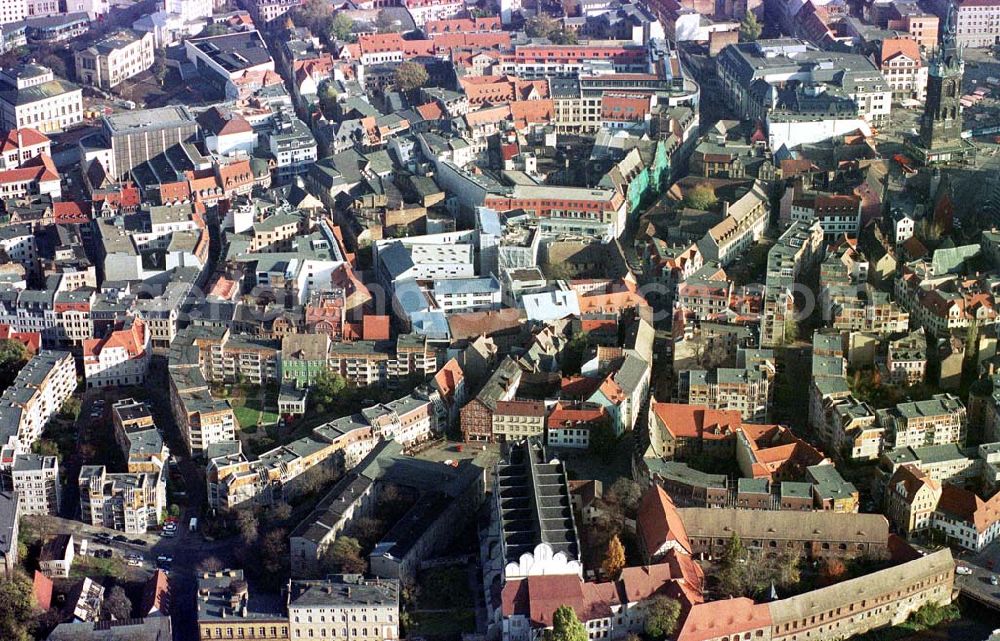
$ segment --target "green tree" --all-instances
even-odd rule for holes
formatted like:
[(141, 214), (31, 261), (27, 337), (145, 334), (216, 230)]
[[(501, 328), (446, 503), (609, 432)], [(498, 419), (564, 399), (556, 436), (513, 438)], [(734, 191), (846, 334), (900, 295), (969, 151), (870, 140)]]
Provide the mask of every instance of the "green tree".
[(133, 606), (124, 589), (119, 585), (115, 585), (109, 591), (102, 604), (102, 618), (121, 621), (130, 618)]
[(331, 4), (325, 0), (306, 0), (291, 13), (292, 21), (295, 25), (304, 26), (317, 35), (325, 31), (329, 32), (328, 25), (332, 22), (333, 16), (333, 9)]
[(18, 572), (0, 582), (0, 639), (7, 641), (29, 641), (30, 637), (29, 628), (35, 609), (31, 582), (22, 573)]
[(641, 606), (645, 611), (645, 632), (650, 641), (660, 641), (672, 635), (677, 626), (681, 611), (680, 602), (662, 595), (655, 595), (641, 602)]
[(395, 85), (398, 90), (405, 91), (410, 91), (425, 85), (429, 81), (429, 76), (424, 66), (416, 62), (410, 61), (404, 61), (397, 67), (395, 75)]
[(61, 457), (58, 445), (53, 440), (43, 438), (36, 441), (32, 446), (32, 452), (42, 456), (50, 456)]
[(345, 41), (351, 38), (354, 26), (354, 22), (346, 13), (339, 13), (331, 20), (329, 32), (336, 40)]
[(798, 321), (796, 321), (794, 317), (789, 317), (784, 322), (784, 338), (783, 342), (786, 344), (791, 344), (798, 340), (800, 334)]
[(60, 414), (66, 418), (75, 421), (80, 415), (82, 408), (81, 398), (75, 396), (69, 396), (60, 409)]
[(334, 372), (327, 370), (318, 374), (313, 380), (309, 390), (309, 398), (314, 407), (323, 406), (327, 407), (341, 398), (347, 386), (347, 382), (345, 378)]
[(198, 35), (198, 37), (206, 37), (222, 35), (229, 33), (229, 29), (222, 23), (213, 23), (206, 26)]
[(683, 206), (693, 209), (700, 210), (707, 210), (717, 203), (717, 197), (714, 189), (709, 183), (700, 183), (687, 191), (684, 195), (682, 201)]
[(553, 627), (544, 631), (544, 641), (587, 641), (588, 637), (586, 629), (580, 621), (572, 607), (566, 605), (562, 605), (557, 608), (553, 614)]
[(567, 376), (579, 374), (589, 346), (589, 339), (586, 333), (582, 332), (577, 332), (566, 343), (563, 348), (560, 358), (560, 365), (563, 376)]
[(333, 117), (338, 96), (337, 88), (331, 80), (321, 85), (318, 92), (318, 97), (321, 109), (324, 115), (329, 119)]
[(375, 24), (376, 28), (379, 33), (388, 33), (400, 31), (401, 27), (400, 23), (396, 20), (385, 10), (381, 10), (377, 15)]
[(753, 11), (747, 11), (740, 24), (739, 35), (741, 41), (746, 42), (752, 42), (758, 40), (762, 32), (762, 27)]
[(530, 18), (525, 22), (525, 32), (528, 37), (533, 38), (550, 38), (552, 34), (560, 30), (560, 25), (555, 19), (545, 13), (540, 13)]
[(624, 548), (618, 536), (614, 535), (609, 541), (602, 564), (602, 570), (606, 578), (614, 580), (618, 578), (622, 570), (626, 566), (626, 561)]
[(30, 358), (30, 354), (24, 344), (18, 341), (10, 339), (2, 339), (0, 342), (0, 383), (4, 388), (10, 385), (16, 377), (17, 374)]
[(615, 455), (618, 443), (618, 438), (614, 431), (606, 420), (595, 425), (590, 429), (589, 438), (589, 444), (588, 448), (591, 453), (605, 462), (610, 462)]
[(354, 538), (346, 536), (340, 536), (327, 549), (324, 555), (325, 566), (336, 571), (349, 574), (359, 574), (365, 571), (366, 565), (359, 542)]

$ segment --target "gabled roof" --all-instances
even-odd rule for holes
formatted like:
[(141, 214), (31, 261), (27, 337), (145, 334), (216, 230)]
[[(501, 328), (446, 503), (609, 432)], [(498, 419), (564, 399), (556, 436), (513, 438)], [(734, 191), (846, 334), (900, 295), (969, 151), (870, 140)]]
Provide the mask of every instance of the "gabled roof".
[(883, 65), (888, 61), (898, 56), (902, 55), (916, 62), (919, 67), (921, 60), (918, 42), (914, 40), (906, 38), (891, 38), (883, 40), (880, 55), (880, 61)]
[(655, 484), (646, 490), (641, 500), (638, 510), (638, 520), (637, 527), (639, 536), (642, 540), (647, 554), (654, 554), (670, 541), (676, 542), (678, 546), (688, 554), (691, 554), (691, 547), (684, 524), (680, 517), (676, 507), (667, 493), (661, 486)]
[(2, 140), (0, 140), (0, 153), (4, 153), (16, 149), (23, 147), (35, 146), (49, 142), (49, 138), (37, 130), (30, 128), (22, 128), (18, 129), (12, 129), (4, 132)]

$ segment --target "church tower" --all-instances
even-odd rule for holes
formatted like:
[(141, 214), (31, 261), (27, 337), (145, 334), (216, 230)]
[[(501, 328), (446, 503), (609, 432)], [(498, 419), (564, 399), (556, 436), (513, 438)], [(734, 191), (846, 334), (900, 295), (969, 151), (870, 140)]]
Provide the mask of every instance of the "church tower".
[(961, 145), (962, 117), (960, 100), (964, 63), (956, 43), (955, 32), (955, 14), (954, 5), (949, 4), (948, 15), (943, 29), (939, 46), (934, 52), (929, 63), (925, 110), (920, 122), (919, 141), (921, 147), (932, 152)]

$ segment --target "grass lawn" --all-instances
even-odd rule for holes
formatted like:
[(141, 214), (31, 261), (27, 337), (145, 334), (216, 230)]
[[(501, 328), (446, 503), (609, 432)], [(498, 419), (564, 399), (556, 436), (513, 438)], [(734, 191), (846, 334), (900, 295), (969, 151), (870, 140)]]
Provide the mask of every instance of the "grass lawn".
[(88, 556), (81, 556), (77, 555), (74, 560), (70, 573), (70, 578), (79, 578), (88, 577), (98, 580), (105, 577), (111, 577), (116, 579), (120, 579), (126, 576), (127, 567), (124, 561), (119, 558), (99, 558)]
[(419, 575), (416, 602), (413, 607), (407, 609), (411, 623), (407, 628), (408, 636), (445, 637), (458, 638), (463, 633), (475, 631), (475, 616), (473, 596), (469, 585), (468, 572), (466, 566), (452, 566), (431, 569), (423, 572)]
[(234, 403), (233, 410), (237, 421), (239, 422), (241, 430), (256, 430), (258, 423), (258, 419), (261, 413), (256, 409), (242, 404), (238, 406)]
[(469, 586), (467, 569), (462, 567), (446, 567), (430, 569), (421, 574), (419, 584), (418, 609), (432, 610), (466, 606), (472, 606), (472, 597)]
[(446, 612), (419, 612), (411, 613), (411, 623), (407, 632), (408, 636), (441, 637), (451, 637), (458, 638), (463, 633), (475, 631), (475, 612), (471, 609), (454, 609)]

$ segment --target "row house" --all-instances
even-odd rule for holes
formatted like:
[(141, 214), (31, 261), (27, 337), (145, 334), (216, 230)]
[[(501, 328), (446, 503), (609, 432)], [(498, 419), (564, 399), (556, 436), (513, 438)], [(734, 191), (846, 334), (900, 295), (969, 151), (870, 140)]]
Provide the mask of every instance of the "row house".
[(170, 454), (162, 435), (155, 424), (149, 405), (129, 398), (120, 400), (112, 406), (112, 422), (115, 441), (126, 462), (127, 471), (133, 473), (147, 472), (152, 473), (159, 472), (166, 466)]
[(901, 624), (915, 612), (926, 605), (944, 606), (952, 602), (955, 576), (954, 561), (950, 550), (945, 549), (886, 569), (784, 599), (758, 604), (747, 598), (722, 599), (694, 606), (677, 633), (677, 641), (730, 641), (734, 639), (758, 639), (764, 641), (793, 641), (810, 638), (847, 638), (873, 630)]
[(520, 384), (523, 372), (517, 362), (506, 356), (499, 364), (478, 394), (460, 410), (460, 422), (463, 438), (467, 442), (481, 441), (486, 442), (494, 442), (493, 419), (498, 403), (513, 400)]
[(763, 236), (770, 217), (770, 199), (762, 182), (755, 180), (747, 191), (733, 202), (723, 201), (723, 220), (711, 228), (702, 240), (696, 243), (705, 261), (715, 261), (724, 266), (731, 264)]
[(898, 305), (889, 294), (877, 290), (869, 283), (863, 289), (853, 286), (840, 286), (826, 287), (821, 294), (825, 317), (831, 322), (833, 328), (840, 331), (876, 333), (882, 335), (908, 331), (910, 322), (910, 313)]
[(85, 380), (87, 388), (102, 388), (116, 386), (140, 386), (144, 383), (151, 359), (150, 336), (146, 324), (140, 319), (134, 319), (124, 328), (115, 330), (102, 339), (87, 339), (83, 345), (84, 367)]

